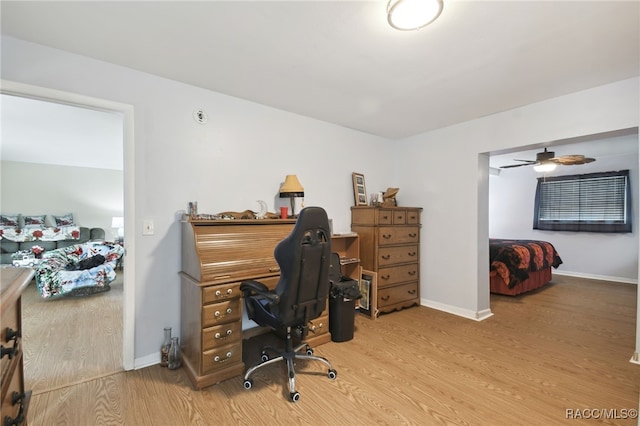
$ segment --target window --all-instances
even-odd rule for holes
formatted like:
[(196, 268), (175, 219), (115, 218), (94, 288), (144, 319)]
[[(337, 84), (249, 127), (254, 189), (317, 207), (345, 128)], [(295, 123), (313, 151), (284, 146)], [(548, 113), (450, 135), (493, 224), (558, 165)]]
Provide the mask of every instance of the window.
[(535, 200), (533, 229), (561, 231), (594, 232), (631, 232), (631, 194), (629, 180), (629, 169), (621, 171), (552, 177), (538, 178)]

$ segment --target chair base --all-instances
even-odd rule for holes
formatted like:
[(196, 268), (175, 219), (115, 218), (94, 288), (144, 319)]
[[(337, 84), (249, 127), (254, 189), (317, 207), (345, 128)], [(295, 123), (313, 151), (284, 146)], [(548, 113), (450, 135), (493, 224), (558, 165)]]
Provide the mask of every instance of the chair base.
[[(297, 402), (300, 397), (300, 393), (296, 391), (295, 380), (295, 360), (310, 360), (322, 362), (328, 367), (327, 376), (333, 380), (337, 378), (337, 372), (333, 369), (332, 365), (326, 358), (314, 355), (311, 347), (307, 343), (302, 343), (294, 349), (291, 336), (291, 327), (287, 328), (286, 346), (284, 352), (280, 352), (275, 348), (268, 346), (263, 348), (261, 358), (263, 362), (250, 368), (244, 374), (244, 385), (245, 389), (251, 389), (253, 385), (253, 381), (250, 376), (260, 368), (282, 361), (286, 362), (288, 373), (288, 383), (290, 398), (292, 402)], [(269, 358), (267, 350), (281, 354), (274, 358)]]

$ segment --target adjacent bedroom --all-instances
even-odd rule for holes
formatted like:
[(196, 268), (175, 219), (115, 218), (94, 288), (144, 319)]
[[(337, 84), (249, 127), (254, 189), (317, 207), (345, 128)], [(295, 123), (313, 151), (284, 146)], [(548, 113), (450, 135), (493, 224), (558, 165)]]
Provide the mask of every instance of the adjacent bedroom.
[(638, 186), (638, 129), (624, 131), (533, 146), (519, 152), (495, 153), (490, 159), (489, 198), (490, 274), (491, 303), (524, 303), (526, 298), (552, 294), (551, 289), (558, 285), (572, 285), (584, 288), (592, 286), (598, 290), (608, 292), (634, 290), (638, 280)]

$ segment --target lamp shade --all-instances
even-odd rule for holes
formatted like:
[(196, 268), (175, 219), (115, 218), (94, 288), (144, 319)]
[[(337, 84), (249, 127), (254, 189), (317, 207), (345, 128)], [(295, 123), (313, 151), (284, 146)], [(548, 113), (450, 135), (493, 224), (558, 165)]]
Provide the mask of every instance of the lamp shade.
[(304, 197), (304, 189), (300, 183), (296, 175), (287, 175), (284, 182), (281, 187), (279, 194), (281, 198), (292, 197)]
[(122, 217), (112, 217), (112, 222), (111, 227), (114, 228), (123, 228), (124, 226), (124, 218)]
[(433, 22), (441, 13), (443, 9), (443, 0), (390, 0), (387, 7), (387, 19), (389, 24), (394, 28), (400, 30), (417, 30)]

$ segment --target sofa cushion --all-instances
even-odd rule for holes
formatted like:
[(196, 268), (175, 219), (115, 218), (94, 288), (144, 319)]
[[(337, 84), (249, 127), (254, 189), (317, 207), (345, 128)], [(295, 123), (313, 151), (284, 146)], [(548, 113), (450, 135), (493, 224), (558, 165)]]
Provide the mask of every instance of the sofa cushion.
[(55, 225), (59, 227), (62, 226), (71, 226), (75, 225), (72, 213), (68, 213), (60, 216), (54, 215), (51, 216), (54, 218)]
[(19, 214), (0, 214), (0, 230), (3, 229), (9, 229), (18, 228), (19, 226)]
[(24, 217), (23, 215), (24, 224), (24, 228), (44, 228), (45, 226), (46, 215), (25, 215)]

